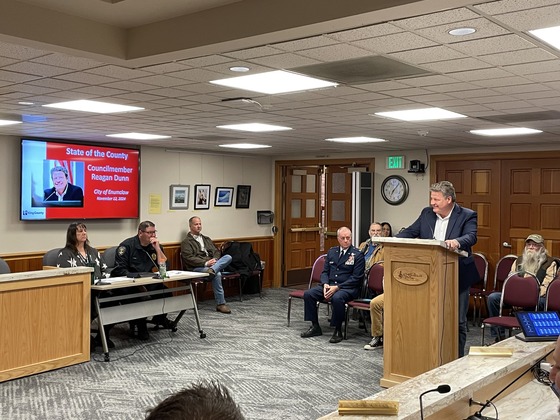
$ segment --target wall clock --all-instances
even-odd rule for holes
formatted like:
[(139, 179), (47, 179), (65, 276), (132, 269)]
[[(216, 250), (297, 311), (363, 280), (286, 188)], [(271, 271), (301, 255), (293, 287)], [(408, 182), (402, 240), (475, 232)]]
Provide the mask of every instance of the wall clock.
[(388, 204), (393, 205), (398, 205), (403, 203), (407, 199), (409, 191), (409, 187), (407, 182), (402, 176), (396, 175), (390, 175), (383, 180), (381, 187), (381, 193), (383, 198)]

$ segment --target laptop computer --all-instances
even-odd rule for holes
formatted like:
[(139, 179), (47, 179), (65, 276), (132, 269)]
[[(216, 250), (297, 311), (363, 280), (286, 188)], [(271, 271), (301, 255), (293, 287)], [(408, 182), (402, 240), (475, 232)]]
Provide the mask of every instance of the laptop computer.
[(560, 333), (560, 319), (557, 312), (553, 311), (527, 312), (522, 311), (515, 313), (523, 333), (516, 334), (516, 338), (526, 342), (547, 341), (556, 341)]

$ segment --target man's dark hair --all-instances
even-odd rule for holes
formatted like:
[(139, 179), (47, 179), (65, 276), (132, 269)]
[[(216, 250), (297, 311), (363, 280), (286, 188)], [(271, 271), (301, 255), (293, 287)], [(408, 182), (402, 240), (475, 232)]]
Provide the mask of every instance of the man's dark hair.
[(149, 221), (144, 221), (140, 223), (138, 229), (140, 231), (144, 231), (149, 227), (155, 227), (155, 225), (153, 222)]
[(147, 411), (148, 415), (145, 420), (245, 420), (239, 407), (232, 398), (227, 388), (214, 381), (209, 382), (201, 381), (172, 395), (161, 402), (155, 407)]

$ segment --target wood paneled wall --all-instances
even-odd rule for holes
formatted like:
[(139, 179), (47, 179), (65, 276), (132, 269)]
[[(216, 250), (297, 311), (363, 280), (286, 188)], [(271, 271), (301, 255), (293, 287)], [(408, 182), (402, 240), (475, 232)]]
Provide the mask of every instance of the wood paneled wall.
[[(254, 237), (252, 238), (233, 238), (214, 240), (215, 244), (219, 248), (223, 242), (232, 240), (252, 243), (254, 251), (258, 253), (262, 261), (266, 261), (266, 267), (263, 276), (263, 288), (268, 288), (272, 286), (273, 272), (273, 268), (275, 265), (273, 247), (274, 241), (272, 237)], [(8, 264), (12, 272), (18, 272), (42, 270), (42, 259), (44, 254), (47, 250), (42, 251), (14, 254), (5, 254), (1, 256)], [(180, 269), (181, 265), (180, 260), (180, 242), (164, 243), (163, 245), (169, 261), (169, 267), (172, 269)], [(238, 294), (238, 287), (234, 284), (224, 284), (224, 288), (227, 296)], [(213, 295), (210, 287), (207, 286), (204, 298), (211, 298)], [(107, 247), (98, 247), (99, 251), (103, 252)]]

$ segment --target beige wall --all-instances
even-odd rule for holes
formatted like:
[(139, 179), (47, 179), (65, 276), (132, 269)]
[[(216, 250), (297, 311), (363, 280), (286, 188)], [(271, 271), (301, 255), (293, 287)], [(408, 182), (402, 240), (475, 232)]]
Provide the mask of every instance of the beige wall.
[[(271, 210), (273, 206), (271, 158), (238, 157), (182, 152), (167, 152), (163, 149), (144, 147), (141, 151), (141, 171), (140, 220), (87, 220), (90, 241), (93, 246), (114, 246), (127, 237), (135, 235), (139, 221), (148, 219), (155, 222), (162, 242), (178, 242), (184, 237), (188, 218), (196, 214), (202, 218), (205, 235), (217, 238), (270, 235), (270, 225), (256, 225), (256, 210)], [(0, 227), (1, 231), (0, 254), (5, 254), (45, 250), (64, 246), (66, 231), (69, 221), (43, 221), (23, 222), (19, 220), (20, 139), (16, 137), (0, 136), (0, 159), (3, 169), (0, 185), (4, 199), (0, 205)], [(252, 185), (250, 209), (235, 209), (235, 203), (232, 207), (214, 208), (213, 203), (215, 187), (235, 187), (239, 184)], [(172, 183), (191, 185), (191, 194), (188, 210), (169, 210), (169, 187)], [(192, 207), (192, 191), (197, 183), (210, 184), (212, 189), (210, 210), (195, 211)], [(150, 194), (161, 196), (161, 213), (149, 214), (149, 202)]]
[[(216, 239), (233, 237), (266, 236), (271, 234), (271, 225), (256, 225), (256, 210), (273, 210), (274, 159), (264, 157), (236, 157), (214, 154), (168, 151), (159, 148), (143, 147), (141, 151), (141, 183), (140, 220), (148, 219), (155, 222), (162, 242), (179, 242), (185, 235), (188, 218), (196, 214), (203, 218), (204, 233)], [(0, 243), (0, 254), (44, 250), (64, 246), (66, 229), (69, 221), (19, 222), (19, 193), (20, 141), (17, 137), (0, 136), (0, 159), (4, 175), (0, 181), (4, 199), (0, 205), (0, 227), (3, 239)], [(385, 160), (388, 155), (405, 155), (407, 169), (409, 160), (417, 159), (424, 163), (429, 161), (425, 150), (375, 153), (374, 198), (374, 220), (391, 222), (394, 232), (414, 221), (423, 207), (429, 205), (429, 167), (424, 175), (409, 174), (406, 170), (385, 170)], [(93, 246), (108, 246), (115, 245), (125, 238), (135, 234), (139, 220), (87, 220), (90, 240)], [(235, 187), (240, 184), (252, 185), (250, 209), (237, 209), (233, 207), (215, 208), (213, 202), (215, 187)], [(380, 186), (384, 178), (391, 174), (399, 174), (406, 178), (410, 187), (409, 197), (401, 206), (391, 206), (385, 203), (380, 194)], [(170, 184), (186, 184), (191, 186), (189, 210), (169, 210), (169, 188)], [(212, 188), (211, 206), (209, 210), (194, 211), (192, 207), (194, 185), (198, 183), (210, 184)], [(489, 153), (534, 150), (531, 146), (482, 148), (475, 151)], [(161, 197), (161, 212), (154, 214), (149, 213), (150, 193)], [(445, 150), (430, 151), (430, 154), (473, 153), (474, 149), (458, 149), (453, 151)], [(280, 156), (278, 160), (315, 159), (315, 156)], [(355, 157), (351, 154), (338, 154), (337, 158)], [(551, 146), (550, 150), (560, 148)]]

